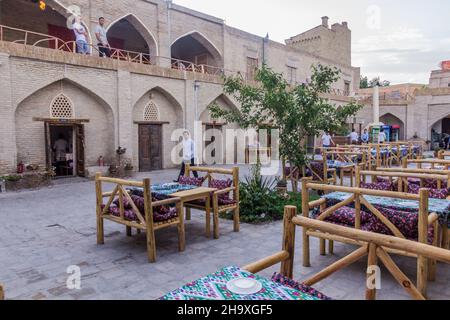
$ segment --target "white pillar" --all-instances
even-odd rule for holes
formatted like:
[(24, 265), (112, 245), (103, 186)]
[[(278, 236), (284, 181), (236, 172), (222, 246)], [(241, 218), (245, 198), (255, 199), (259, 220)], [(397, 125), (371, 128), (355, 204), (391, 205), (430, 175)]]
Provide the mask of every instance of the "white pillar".
[(379, 86), (375, 86), (373, 92), (373, 123), (378, 124), (380, 121), (380, 111), (379, 92)]

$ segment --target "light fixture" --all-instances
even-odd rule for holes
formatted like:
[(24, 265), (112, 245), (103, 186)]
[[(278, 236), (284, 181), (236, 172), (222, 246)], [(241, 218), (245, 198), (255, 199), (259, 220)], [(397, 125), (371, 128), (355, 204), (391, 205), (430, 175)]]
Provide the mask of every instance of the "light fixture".
[(46, 5), (45, 1), (41, 0), (39, 2), (39, 6), (40, 10), (44, 11), (46, 9)]

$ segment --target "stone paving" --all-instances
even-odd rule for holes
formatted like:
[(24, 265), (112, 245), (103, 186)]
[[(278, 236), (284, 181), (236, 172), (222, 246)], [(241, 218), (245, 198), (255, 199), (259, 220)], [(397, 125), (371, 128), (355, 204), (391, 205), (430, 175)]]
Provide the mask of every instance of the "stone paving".
[[(125, 228), (110, 222), (105, 222), (105, 246), (96, 246), (95, 198), (93, 182), (79, 179), (73, 181), (59, 182), (56, 186), (34, 191), (0, 194), (0, 283), (4, 283), (7, 299), (154, 299), (191, 281), (213, 272), (224, 266), (233, 265), (241, 266), (260, 259), (279, 251), (281, 247), (282, 227), (281, 222), (259, 225), (242, 224), (240, 233), (232, 233), (232, 222), (220, 220), (220, 240), (207, 239), (204, 235), (204, 214), (194, 211), (192, 220), (186, 223), (186, 251), (180, 254), (177, 249), (177, 233), (175, 229), (167, 229), (157, 232), (157, 264), (148, 264), (147, 259), (144, 233), (130, 238), (125, 235)], [(337, 299), (364, 299), (364, 290), (366, 261), (362, 260), (317, 285), (317, 289)], [(295, 275), (296, 279), (304, 279), (352, 251), (352, 246), (336, 244), (335, 255), (322, 257), (318, 252), (318, 241), (312, 238), (312, 268), (303, 268), (300, 263), (301, 233), (297, 231)], [(429, 285), (429, 297), (433, 299), (450, 299), (450, 269), (448, 265), (438, 264), (438, 281)], [(383, 270), (382, 289), (379, 293), (378, 299), (410, 299), (387, 272)], [(81, 290), (70, 290), (66, 288), (67, 268), (74, 264), (81, 268)], [(154, 183), (172, 181), (177, 173), (174, 169), (144, 175), (139, 173), (138, 178), (150, 175)], [(409, 277), (415, 278), (415, 259), (394, 258)], [(275, 267), (261, 273), (269, 277), (279, 267)], [(241, 177), (245, 175), (248, 169), (242, 168)]]

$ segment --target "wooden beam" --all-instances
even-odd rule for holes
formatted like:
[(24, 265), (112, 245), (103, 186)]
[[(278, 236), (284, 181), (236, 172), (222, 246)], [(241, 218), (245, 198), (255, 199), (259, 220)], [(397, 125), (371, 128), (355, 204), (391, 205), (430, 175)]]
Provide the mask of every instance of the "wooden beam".
[(412, 241), (392, 236), (388, 236), (341, 226), (320, 221), (300, 216), (297, 216), (292, 219), (295, 224), (310, 229), (316, 230), (354, 240), (368, 243), (372, 242), (380, 246), (399, 250), (433, 259), (450, 264), (450, 251), (422, 243)]
[(46, 122), (53, 124), (73, 124), (88, 123), (91, 121), (88, 119), (79, 119), (75, 118), (71, 119), (63, 119), (49, 118), (33, 117), (32, 119), (33, 121)]
[(257, 273), (268, 268), (273, 266), (280, 262), (285, 261), (290, 258), (289, 257), (289, 252), (285, 251), (280, 251), (280, 252), (256, 262), (251, 264), (246, 265), (243, 269), (249, 272), (253, 273)]
[(419, 300), (425, 300), (425, 297), (421, 293), (414, 285), (410, 279), (401, 271), (389, 255), (381, 248), (377, 248), (376, 254), (382, 262), (392, 275), (397, 281), (414, 299)]
[(308, 286), (312, 286), (333, 274), (343, 269), (357, 261), (367, 254), (367, 245), (360, 248), (353, 252), (349, 255), (331, 265), (304, 282), (304, 284)]

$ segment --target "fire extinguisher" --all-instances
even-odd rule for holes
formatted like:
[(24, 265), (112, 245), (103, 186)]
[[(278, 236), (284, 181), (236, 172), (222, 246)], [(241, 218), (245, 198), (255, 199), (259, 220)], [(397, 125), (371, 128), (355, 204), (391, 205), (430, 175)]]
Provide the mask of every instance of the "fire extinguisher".
[(21, 161), (17, 166), (17, 173), (20, 174), (24, 173), (25, 168), (23, 163)]
[(104, 165), (104, 161), (103, 156), (100, 156), (98, 159), (98, 166), (103, 167)]

